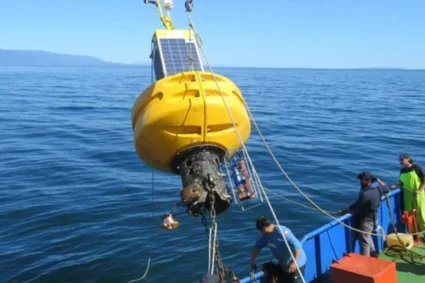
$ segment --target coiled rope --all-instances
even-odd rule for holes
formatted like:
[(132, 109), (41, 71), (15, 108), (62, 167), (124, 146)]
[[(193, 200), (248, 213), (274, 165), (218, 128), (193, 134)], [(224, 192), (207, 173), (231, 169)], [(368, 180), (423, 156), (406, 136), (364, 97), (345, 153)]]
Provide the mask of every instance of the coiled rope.
[[(403, 243), (400, 238), (397, 231), (392, 214), (393, 213), (390, 213), (390, 222), (393, 228), (395, 234), (400, 245), (401, 246), (393, 246), (389, 247), (384, 250), (384, 253), (389, 256), (394, 257), (398, 256), (403, 260), (407, 262), (413, 263), (417, 263), (421, 262), (425, 259), (425, 255), (420, 254), (414, 251), (407, 249), (407, 248)], [(389, 211), (391, 212), (391, 206), (388, 194), (385, 194), (386, 201)], [(409, 258), (410, 260), (407, 259)]]

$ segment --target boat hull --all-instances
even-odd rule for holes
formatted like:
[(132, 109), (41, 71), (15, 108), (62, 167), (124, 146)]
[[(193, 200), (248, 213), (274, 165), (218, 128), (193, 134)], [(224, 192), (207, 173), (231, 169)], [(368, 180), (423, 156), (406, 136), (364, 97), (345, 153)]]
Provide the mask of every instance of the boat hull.
[[(338, 218), (339, 222), (335, 220), (318, 228), (304, 236), (301, 241), (302, 245), (307, 257), (307, 262), (304, 275), (305, 281), (309, 283), (318, 282), (329, 276), (329, 271), (333, 262), (341, 259), (346, 254), (353, 252), (360, 253), (360, 248), (358, 240), (355, 244), (353, 249), (353, 242), (351, 230), (340, 223), (342, 222), (351, 227), (353, 218), (350, 213)], [(401, 223), (402, 201), (401, 192), (400, 188), (390, 192), (389, 196), (390, 204), (394, 222), (398, 232), (404, 233), (406, 229), (405, 225)], [(387, 235), (393, 232), (390, 216), (390, 212), (384, 196), (383, 195), (379, 214), (378, 229), (373, 232), (379, 235), (382, 231)], [(240, 280), (240, 283), (264, 282), (264, 273), (261, 271), (254, 274), (255, 279), (248, 276)], [(384, 241), (382, 237), (372, 236), (377, 252), (381, 253), (384, 248)]]

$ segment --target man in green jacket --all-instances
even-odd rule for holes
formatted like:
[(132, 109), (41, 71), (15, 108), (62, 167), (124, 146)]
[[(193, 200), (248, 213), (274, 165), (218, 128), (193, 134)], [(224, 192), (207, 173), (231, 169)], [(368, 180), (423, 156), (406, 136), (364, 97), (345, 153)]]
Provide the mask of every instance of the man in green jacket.
[(392, 186), (392, 190), (393, 189), (399, 186), (403, 189), (403, 196), (404, 210), (411, 214), (413, 209), (417, 209), (416, 217), (419, 231), (421, 232), (425, 231), (425, 175), (422, 169), (419, 165), (414, 162), (410, 155), (404, 153), (399, 155), (399, 161), (402, 166), (400, 171), (399, 184)]

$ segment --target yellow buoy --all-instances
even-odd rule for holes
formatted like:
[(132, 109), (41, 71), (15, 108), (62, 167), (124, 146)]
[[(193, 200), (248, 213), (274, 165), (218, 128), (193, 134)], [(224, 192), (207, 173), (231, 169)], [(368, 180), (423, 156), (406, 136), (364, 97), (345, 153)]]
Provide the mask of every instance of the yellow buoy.
[[(244, 143), (249, 139), (251, 128), (249, 117), (245, 105), (244, 99), (238, 87), (229, 79), (220, 75), (199, 71), (188, 71), (163, 78), (154, 83), (141, 94), (133, 106), (132, 115), (132, 125), (136, 150), (139, 157), (152, 167), (167, 172), (175, 172), (172, 163), (175, 156), (186, 149), (196, 146), (209, 145), (217, 148), (223, 152), (240, 149), (242, 145), (228, 111), (230, 111), (240, 135)], [(224, 96), (228, 109), (223, 100)]]
[[(251, 127), (244, 99), (239, 88), (228, 78), (205, 71), (203, 61), (200, 55), (202, 50), (199, 36), (190, 22), (188, 31), (175, 29), (169, 16), (164, 16), (160, 0), (146, 0), (145, 3), (156, 4), (165, 29), (155, 31), (151, 43), (152, 78), (155, 82), (142, 92), (134, 104), (132, 111), (132, 124), (135, 148), (139, 157), (151, 168), (180, 175), (182, 184), (180, 205), (187, 207), (190, 215), (195, 216), (203, 214), (205, 209), (210, 210), (214, 209), (217, 215), (227, 210), (232, 200), (220, 166), (225, 157), (230, 158), (241, 149), (250, 137)], [(164, 228), (176, 228), (171, 224)]]
[(408, 249), (411, 249), (414, 245), (414, 243), (413, 236), (409, 234), (399, 233), (398, 234), (398, 239), (397, 236), (395, 233), (390, 233), (386, 238), (386, 242), (388, 247), (392, 247), (396, 246), (401, 247), (402, 245)]

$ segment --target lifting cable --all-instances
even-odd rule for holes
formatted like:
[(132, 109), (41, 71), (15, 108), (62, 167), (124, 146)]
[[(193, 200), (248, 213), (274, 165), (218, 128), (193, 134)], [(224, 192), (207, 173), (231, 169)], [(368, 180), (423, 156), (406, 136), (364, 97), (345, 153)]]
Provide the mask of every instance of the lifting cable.
[[(352, 230), (358, 232), (365, 234), (382, 237), (383, 236), (375, 233), (374, 233), (363, 231), (352, 227), (344, 223), (337, 218), (331, 215), (325, 210), (324, 210), (319, 206), (304, 193), (295, 183), (289, 176), (276, 158), (264, 137), (259, 127), (256, 122), (254, 117), (251, 112), (247, 104), (245, 104), (249, 114), (261, 138), (272, 158), (281, 171), (287, 179), (298, 191), (301, 194), (314, 206), (321, 212), (326, 215), (335, 220), (347, 228)], [(423, 231), (416, 233), (410, 235), (418, 235), (424, 233), (425, 231)]]
[[(339, 223), (347, 228), (357, 232), (366, 234), (376, 236), (382, 237), (382, 235), (370, 232), (363, 231), (359, 229), (354, 228), (344, 223), (337, 218), (331, 215), (331, 212), (323, 209), (318, 205), (301, 190), (289, 176), (282, 166), (280, 164), (264, 137), (249, 107), (245, 101), (245, 106), (255, 126), (265, 146), (272, 158), (283, 174), (299, 193), (305, 197), (315, 208), (309, 207), (311, 209), (315, 209), (321, 212)], [(256, 174), (255, 168), (247, 150), (245, 144), (242, 139), (238, 129), (236, 126), (235, 121), (231, 113), (215, 77), (213, 76), (215, 82), (232, 122), (243, 148), (243, 151), (247, 154), (247, 158), (249, 163), (254, 170), (254, 174)], [(200, 38), (194, 26), (189, 13), (188, 15), (189, 19), (189, 26), (191, 27), (197, 38)], [(214, 73), (209, 63), (202, 46), (200, 46), (201, 51), (211, 72)], [(425, 231), (420, 231), (420, 232), (409, 234), (412, 235), (418, 235), (424, 233)], [(264, 189), (260, 181), (260, 188)]]
[[(201, 44), (200, 48), (206, 62), (210, 71), (213, 75), (214, 80), (219, 92), (222, 99), (226, 107), (226, 109), (231, 119), (236, 132), (243, 148), (247, 153), (248, 161), (251, 164), (252, 168), (255, 168), (246, 148), (245, 144), (243, 140), (235, 123), (235, 121), (232, 115), (219, 85), (211, 66), (209, 62)], [(288, 250), (294, 263), (296, 266), (299, 275), (303, 283), (306, 283), (303, 275), (292, 251), (280, 225), (277, 217), (272, 206), (268, 197), (260, 181), (260, 187), (263, 191), (266, 201), (269, 207), (275, 221), (278, 226)], [(189, 26), (197, 36), (197, 33), (194, 26), (190, 16), (190, 12), (188, 12)]]

